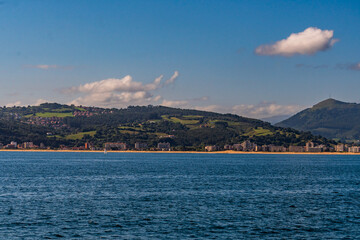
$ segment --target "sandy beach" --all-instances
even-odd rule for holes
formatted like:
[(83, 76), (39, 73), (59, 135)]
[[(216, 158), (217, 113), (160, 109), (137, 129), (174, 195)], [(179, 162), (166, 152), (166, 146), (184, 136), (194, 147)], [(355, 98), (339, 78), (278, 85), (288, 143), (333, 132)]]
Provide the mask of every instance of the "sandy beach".
[[(159, 153), (190, 154), (258, 154), (293, 155), (360, 155), (360, 153), (344, 152), (315, 152), (317, 153), (311, 152), (255, 152), (235, 151), (231, 150), (221, 151), (208, 152), (202, 151), (137, 151), (133, 150), (119, 151), (114, 150), (112, 151), (107, 151), (107, 153)], [(62, 152), (85, 153), (102, 153), (105, 151), (99, 150), (55, 150), (43, 149), (45, 150), (39, 149), (0, 149), (0, 152)]]

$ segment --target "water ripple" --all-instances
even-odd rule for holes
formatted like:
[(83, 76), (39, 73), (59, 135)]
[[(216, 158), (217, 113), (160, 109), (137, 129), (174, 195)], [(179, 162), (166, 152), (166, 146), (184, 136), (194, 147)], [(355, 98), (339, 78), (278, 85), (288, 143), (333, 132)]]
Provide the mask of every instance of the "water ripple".
[(360, 234), (360, 156), (264, 155), (213, 155), (191, 154), (125, 154), (37, 153), (0, 152), (0, 239), (257, 239), (356, 239)]

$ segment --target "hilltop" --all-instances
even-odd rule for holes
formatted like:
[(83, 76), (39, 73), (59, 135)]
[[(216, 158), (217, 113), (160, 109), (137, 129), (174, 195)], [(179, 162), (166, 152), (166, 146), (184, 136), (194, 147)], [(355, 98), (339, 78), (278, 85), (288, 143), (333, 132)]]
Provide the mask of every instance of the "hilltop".
[(160, 142), (169, 142), (175, 150), (203, 150), (205, 145), (218, 145), (233, 144), (248, 140), (260, 145), (271, 144), (283, 146), (296, 145), (303, 145), (309, 140), (319, 143), (326, 144), (330, 143), (323, 137), (316, 137), (308, 132), (303, 132), (288, 128), (277, 127), (263, 121), (230, 114), (225, 114), (187, 109), (182, 109), (159, 106), (130, 106), (124, 109), (91, 107), (57, 104), (59, 103), (44, 103), (39, 106), (17, 107), (6, 107), (0, 108), (0, 141), (4, 144), (10, 141), (24, 142), (31, 141), (38, 145), (42, 143), (53, 148), (57, 148), (61, 145), (70, 146), (82, 146), (87, 142), (91, 142), (94, 146), (99, 148), (103, 147), (105, 142), (123, 142), (132, 145), (139, 141), (145, 143), (150, 147), (154, 147)]
[(321, 135), (332, 139), (351, 140), (360, 139), (360, 104), (343, 102), (330, 98), (319, 103), (310, 108), (306, 109), (283, 121), (275, 125), (281, 127), (288, 127), (304, 131), (309, 131), (316, 135)]

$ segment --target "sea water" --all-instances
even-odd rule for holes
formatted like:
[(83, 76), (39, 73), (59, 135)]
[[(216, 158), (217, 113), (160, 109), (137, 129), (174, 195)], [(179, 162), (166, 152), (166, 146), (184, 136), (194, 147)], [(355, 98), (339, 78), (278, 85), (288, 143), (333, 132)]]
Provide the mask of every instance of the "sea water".
[(245, 154), (237, 155), (215, 154), (119, 153), (64, 153), (0, 152), (0, 239), (55, 239), (59, 238), (76, 239), (355, 239), (360, 238), (360, 156), (348, 155), (269, 155)]

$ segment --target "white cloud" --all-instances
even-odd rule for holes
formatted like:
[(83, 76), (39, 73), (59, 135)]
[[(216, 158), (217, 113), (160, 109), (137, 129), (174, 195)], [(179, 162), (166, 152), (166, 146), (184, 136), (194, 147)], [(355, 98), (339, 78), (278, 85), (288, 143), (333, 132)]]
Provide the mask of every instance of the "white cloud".
[(184, 108), (188, 108), (189, 104), (189, 101), (187, 100), (174, 100), (176, 101), (168, 100), (163, 100), (161, 104), (163, 106), (171, 107)]
[(210, 99), (206, 96), (203, 96), (203, 97), (187, 99), (185, 100), (169, 100), (163, 99), (162, 103), (160, 105), (169, 107), (184, 108), (194, 108), (194, 104), (195, 105), (199, 102), (209, 101), (207, 100)]
[(149, 91), (157, 89), (160, 85), (161, 80), (162, 76), (158, 77), (152, 83), (148, 84), (144, 84), (140, 82), (133, 81), (131, 76), (128, 75), (123, 78), (119, 79), (114, 78), (88, 83), (75, 87), (70, 88), (65, 90), (65, 92), (70, 93), (76, 93), (80, 92), (85, 93), (99, 93), (120, 92), (132, 92), (145, 91)]
[(34, 105), (34, 106), (38, 106), (43, 103), (47, 103), (50, 102), (44, 99), (38, 99), (38, 101), (37, 99)]
[(178, 71), (175, 71), (172, 77), (169, 79), (165, 81), (165, 85), (171, 84), (174, 83), (174, 82), (179, 75)]
[(170, 107), (183, 108), (194, 109), (213, 112), (224, 113), (230, 113), (246, 117), (260, 119), (272, 117), (277, 116), (285, 116), (292, 115), (304, 109), (304, 106), (296, 105), (283, 105), (277, 104), (273, 102), (263, 102), (256, 104), (242, 104), (230, 106), (215, 105), (211, 105), (199, 106), (199, 102), (204, 102), (208, 101), (208, 97), (200, 97), (202, 98), (197, 98), (181, 100), (168, 100), (164, 99), (160, 105)]
[(159, 95), (155, 97), (152, 99), (156, 102), (160, 100), (161, 100), (162, 97)]
[(130, 92), (114, 93), (110, 92), (100, 93), (94, 93), (76, 98), (76, 99), (70, 102), (70, 104), (79, 105), (101, 106), (104, 107), (125, 107), (129, 105), (144, 105), (149, 104), (156, 100), (150, 93), (143, 91), (136, 92)]
[(213, 112), (224, 113), (231, 113), (231, 107), (227, 107), (219, 105), (210, 105), (206, 106), (196, 106), (195, 109), (197, 110)]
[(297, 54), (304, 55), (310, 55), (314, 54), (319, 51), (324, 51), (332, 47), (338, 40), (333, 38), (334, 30), (322, 30), (315, 27), (309, 27), (302, 32), (296, 33), (292, 33), (288, 38), (278, 41), (273, 44), (265, 45), (260, 46), (255, 49), (255, 53), (259, 55), (273, 55), (292, 56)]
[(21, 101), (17, 101), (15, 102), (6, 104), (6, 107), (12, 107), (17, 106), (21, 106)]
[(258, 104), (252, 105), (253, 104), (248, 105), (244, 104), (231, 106), (229, 107), (217, 105), (211, 105), (203, 107), (196, 107), (196, 109), (201, 110), (216, 112), (225, 113), (231, 113), (246, 117), (260, 119), (265, 118), (282, 115), (292, 115), (304, 109), (305, 107), (297, 105), (280, 105), (275, 103), (263, 102)]
[(154, 96), (153, 92), (169, 84), (173, 83), (178, 75), (177, 70), (172, 77), (163, 84), (162, 83), (163, 76), (161, 75), (152, 82), (147, 84), (140, 82), (134, 81), (131, 76), (128, 75), (120, 79), (112, 78), (94, 82), (84, 84), (79, 86), (75, 86), (64, 90), (63, 92), (69, 94), (81, 94), (76, 99), (70, 102), (70, 104), (81, 105), (89, 105), (107, 107), (124, 107), (130, 105), (142, 105), (153, 104), (160, 100), (162, 96)]
[(239, 115), (256, 118), (263, 118), (281, 115), (291, 115), (296, 113), (305, 108), (303, 106), (295, 105), (280, 105), (275, 103), (263, 102), (262, 103), (254, 105), (237, 105), (233, 106), (233, 113), (235, 113)]

